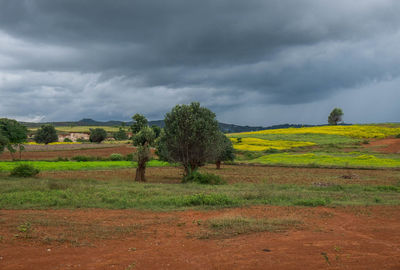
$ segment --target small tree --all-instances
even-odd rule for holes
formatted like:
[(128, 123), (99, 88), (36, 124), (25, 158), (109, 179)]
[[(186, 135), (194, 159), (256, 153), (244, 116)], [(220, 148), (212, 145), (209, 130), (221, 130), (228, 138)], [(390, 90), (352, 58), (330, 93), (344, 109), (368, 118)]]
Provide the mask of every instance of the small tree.
[(0, 135), (2, 138), (0, 144), (5, 146), (9, 151), (13, 160), (14, 158), (14, 153), (19, 150), (21, 160), (21, 154), (24, 149), (23, 143), (26, 142), (27, 134), (27, 128), (13, 119), (1, 118), (0, 121)]
[(235, 157), (234, 150), (231, 140), (224, 134), (221, 131), (215, 144), (215, 151), (216, 151), (214, 160), (216, 164), (216, 169), (220, 169), (221, 163), (223, 161), (233, 161)]
[(116, 140), (120, 141), (123, 140), (127, 140), (128, 138), (128, 137), (125, 131), (122, 127), (119, 127), (119, 131), (114, 133), (113, 136), (115, 139)]
[(132, 123), (131, 129), (133, 133), (134, 134), (138, 133), (141, 129), (147, 126), (148, 126), (148, 121), (143, 115), (139, 114), (136, 114), (132, 117), (133, 121), (133, 125)]
[(173, 108), (171, 112), (166, 114), (165, 120), (165, 126), (157, 145), (160, 158), (175, 162), (181, 163), (184, 168), (185, 176), (196, 170), (199, 166), (203, 166), (206, 162), (212, 160), (215, 155), (215, 151), (213, 148), (215, 141), (217, 141), (219, 133), (218, 123), (213, 112), (206, 108), (202, 107), (196, 101), (188, 105), (178, 105)]
[(136, 152), (138, 165), (136, 172), (135, 181), (144, 182), (146, 181), (145, 174), (146, 167), (146, 163), (150, 160), (151, 153), (150, 152), (150, 146), (153, 144), (155, 137), (154, 131), (148, 126), (143, 126), (140, 131), (136, 133), (133, 137), (133, 145), (136, 146), (137, 150)]
[(342, 109), (338, 108), (334, 108), (330, 114), (328, 118), (328, 123), (331, 125), (337, 125), (338, 122), (342, 121), (342, 118), (343, 114)]
[(47, 145), (49, 143), (58, 141), (58, 138), (57, 133), (53, 125), (49, 124), (44, 124), (46, 125), (43, 125), (37, 130), (34, 138), (35, 142), (39, 143), (43, 143)]
[(107, 133), (104, 129), (100, 128), (96, 128), (94, 129), (90, 129), (90, 136), (89, 138), (90, 142), (101, 143), (107, 137)]

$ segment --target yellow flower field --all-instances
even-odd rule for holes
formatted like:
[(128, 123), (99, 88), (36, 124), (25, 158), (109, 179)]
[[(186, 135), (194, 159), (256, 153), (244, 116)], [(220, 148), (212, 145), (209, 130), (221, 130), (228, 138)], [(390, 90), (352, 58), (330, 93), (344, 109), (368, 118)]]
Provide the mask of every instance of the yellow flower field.
[(296, 147), (310, 146), (315, 145), (315, 143), (309, 142), (288, 141), (280, 140), (266, 140), (255, 138), (242, 138), (240, 143), (239, 144), (237, 138), (230, 138), (233, 144), (234, 148), (238, 150), (255, 151), (264, 151), (270, 149), (284, 150)]
[(264, 130), (252, 132), (238, 133), (234, 133), (230, 135), (238, 135), (265, 134), (318, 134), (337, 135), (348, 136), (348, 137), (364, 139), (371, 138), (383, 138), (395, 135), (400, 134), (400, 127), (389, 127), (373, 125), (353, 125), (349, 126), (327, 126), (315, 127), (293, 128), (282, 129)]

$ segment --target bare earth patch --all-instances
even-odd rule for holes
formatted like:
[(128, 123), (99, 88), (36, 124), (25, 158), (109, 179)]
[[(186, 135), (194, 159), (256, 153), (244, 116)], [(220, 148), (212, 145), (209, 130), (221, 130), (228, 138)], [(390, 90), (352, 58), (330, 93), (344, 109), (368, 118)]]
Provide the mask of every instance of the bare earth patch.
[[(134, 269), (338, 269), (400, 269), (400, 222), (399, 207), (361, 207), (329, 208), (279, 207), (261, 206), (259, 207), (227, 209), (214, 211), (153, 212), (130, 210), (104, 210), (100, 209), (84, 210), (0, 210), (0, 269)], [(202, 238), (198, 236), (210, 231), (209, 222), (239, 216), (247, 220), (296, 220), (302, 225), (286, 226), (278, 230), (242, 230), (240, 234), (225, 235), (221, 238)]]
[[(80, 155), (87, 156), (104, 157), (108, 157), (114, 153), (118, 153), (124, 155), (128, 154), (132, 154), (135, 150), (133, 146), (125, 144), (121, 145), (105, 144), (75, 144), (70, 145), (50, 145), (46, 146), (40, 145), (30, 145), (26, 146), (26, 151), (22, 151), (22, 160), (53, 160), (59, 158), (70, 158), (74, 156)], [(11, 155), (7, 152), (3, 152), (5, 153), (0, 154), (0, 160), (11, 160)], [(15, 157), (19, 158), (19, 153), (15, 153)]]
[(369, 144), (365, 145), (365, 147), (370, 148), (372, 148), (380, 152), (387, 153), (400, 153), (400, 138), (396, 138), (394, 139), (385, 139), (373, 141), (372, 140)]

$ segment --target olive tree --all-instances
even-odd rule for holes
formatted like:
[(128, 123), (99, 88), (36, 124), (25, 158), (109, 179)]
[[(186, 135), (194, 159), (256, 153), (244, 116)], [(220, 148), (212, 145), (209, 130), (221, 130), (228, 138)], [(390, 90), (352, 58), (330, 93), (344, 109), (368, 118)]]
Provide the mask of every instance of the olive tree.
[(224, 133), (220, 132), (216, 141), (214, 145), (214, 150), (215, 152), (213, 160), (215, 162), (217, 170), (218, 169), (220, 169), (221, 163), (223, 161), (233, 161), (235, 157), (234, 150), (231, 140), (227, 137)]
[(342, 121), (343, 112), (342, 109), (338, 108), (334, 108), (330, 114), (328, 118), (328, 123), (331, 125), (337, 125), (338, 122)]
[(204, 165), (208, 161), (213, 160), (215, 155), (215, 143), (218, 139), (219, 133), (218, 123), (213, 112), (206, 108), (200, 106), (199, 102), (194, 102), (189, 105), (176, 105), (171, 112), (167, 113), (164, 120), (165, 125), (157, 145), (157, 152), (161, 158), (170, 161), (180, 163), (184, 168), (184, 175), (188, 175), (199, 167)]
[(47, 145), (49, 143), (58, 141), (58, 138), (57, 133), (53, 125), (49, 124), (44, 124), (46, 125), (43, 125), (37, 130), (34, 138), (35, 142), (39, 143), (43, 143)]
[(132, 117), (133, 123), (131, 126), (131, 129), (133, 134), (137, 133), (143, 128), (147, 126), (148, 126), (148, 120), (143, 115), (139, 114), (136, 114)]
[(155, 135), (153, 129), (146, 125), (141, 128), (133, 137), (133, 144), (137, 149), (136, 153), (138, 165), (136, 171), (135, 181), (144, 182), (146, 181), (145, 174), (146, 167), (146, 163), (150, 160), (151, 153), (150, 152), (150, 146), (154, 143)]
[(0, 118), (0, 138), (1, 136), (0, 148), (7, 148), (11, 155), (12, 159), (14, 159), (14, 154), (18, 149), (20, 154), (21, 159), (21, 153), (24, 148), (23, 143), (26, 142), (27, 136), (27, 132), (28, 132), (26, 127), (15, 120), (4, 118)]

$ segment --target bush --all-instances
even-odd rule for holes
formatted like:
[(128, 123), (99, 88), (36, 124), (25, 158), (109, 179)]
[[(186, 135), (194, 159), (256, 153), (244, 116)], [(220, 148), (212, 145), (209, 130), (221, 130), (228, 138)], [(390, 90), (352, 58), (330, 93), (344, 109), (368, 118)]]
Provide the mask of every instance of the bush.
[(109, 159), (112, 161), (121, 161), (123, 160), (123, 156), (122, 155), (117, 153), (114, 153), (110, 155)]
[(10, 176), (19, 177), (32, 177), (36, 176), (39, 172), (40, 171), (31, 165), (27, 164), (22, 164), (17, 166), (11, 171)]
[(67, 142), (72, 142), (72, 140), (68, 138), (66, 138), (62, 141)]
[(221, 178), (220, 176), (213, 174), (206, 173), (202, 174), (196, 171), (195, 171), (190, 174), (184, 177), (182, 181), (182, 182), (186, 183), (189, 182), (193, 182), (201, 184), (217, 185), (226, 184), (226, 181)]
[(77, 142), (84, 143), (89, 142), (89, 141), (83, 138), (79, 138), (75, 141)]
[(399, 138), (400, 138), (400, 134), (398, 134), (394, 137)]

